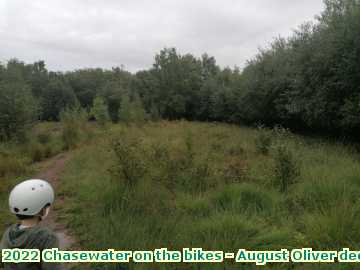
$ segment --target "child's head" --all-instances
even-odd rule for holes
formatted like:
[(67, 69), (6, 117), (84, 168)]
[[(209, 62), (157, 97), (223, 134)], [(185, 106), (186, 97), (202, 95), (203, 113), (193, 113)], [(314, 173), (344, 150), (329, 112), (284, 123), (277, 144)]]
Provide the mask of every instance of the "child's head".
[(51, 185), (47, 181), (37, 179), (33, 179), (22, 182), (13, 188), (10, 194), (9, 201), (10, 211), (18, 217), (18, 219), (23, 220), (32, 219), (36, 217), (40, 220), (45, 218), (49, 212), (49, 208), (52, 204), (54, 200), (54, 191)]

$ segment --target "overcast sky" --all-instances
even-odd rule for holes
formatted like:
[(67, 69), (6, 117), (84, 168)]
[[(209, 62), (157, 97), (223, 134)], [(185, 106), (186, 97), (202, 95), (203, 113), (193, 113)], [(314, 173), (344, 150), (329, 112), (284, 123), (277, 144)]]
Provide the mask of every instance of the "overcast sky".
[(302, 23), (312, 19), (323, 10), (322, 0), (175, 0), (13, 0), (0, 0), (0, 62), (15, 57), (26, 62), (45, 60), (48, 68), (52, 70), (70, 70), (88, 67), (100, 67), (107, 68), (124, 65), (127, 70), (134, 71), (150, 67), (157, 52), (164, 47), (176, 47), (180, 53), (191, 53), (199, 57), (204, 51), (216, 58), (219, 65), (232, 67), (236, 65), (242, 67), (257, 51), (259, 47), (264, 47), (276, 36), (289, 36), (292, 30)]

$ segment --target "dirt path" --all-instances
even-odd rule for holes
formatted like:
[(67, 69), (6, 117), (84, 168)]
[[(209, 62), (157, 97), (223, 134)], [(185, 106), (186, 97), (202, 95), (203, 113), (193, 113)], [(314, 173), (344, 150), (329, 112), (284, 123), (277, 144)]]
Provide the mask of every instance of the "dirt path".
[[(57, 235), (59, 239), (60, 245), (60, 249), (65, 250), (69, 250), (76, 242), (74, 238), (70, 234), (64, 225), (58, 222), (58, 206), (64, 202), (64, 197), (56, 197), (54, 205), (48, 217), (43, 224), (51, 228)], [(56, 190), (59, 184), (59, 175), (63, 170), (66, 163), (71, 157), (71, 153), (62, 153), (48, 160), (41, 164), (42, 170), (35, 178), (46, 180), (51, 183)]]

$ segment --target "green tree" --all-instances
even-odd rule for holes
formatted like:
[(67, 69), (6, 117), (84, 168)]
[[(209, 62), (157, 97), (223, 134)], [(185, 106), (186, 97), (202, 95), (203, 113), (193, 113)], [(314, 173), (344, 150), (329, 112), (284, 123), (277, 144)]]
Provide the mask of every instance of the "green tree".
[(19, 140), (23, 140), (26, 138), (26, 134), (37, 119), (38, 115), (38, 104), (32, 94), (29, 86), (21, 81), (14, 81), (8, 82), (0, 82), (0, 139), (5, 140), (14, 139)]
[(194, 119), (196, 112), (199, 99), (198, 92), (201, 87), (202, 81), (202, 66), (201, 61), (189, 54), (183, 56), (177, 53), (175, 48), (166, 49), (166, 48), (156, 55), (155, 62), (152, 72), (156, 79), (158, 86), (154, 96), (155, 96), (154, 100), (158, 102), (158, 107), (163, 117), (170, 119), (180, 119), (178, 118)]
[(138, 95), (134, 95), (134, 96), (131, 101), (129, 95), (124, 95), (122, 99), (119, 111), (119, 120), (127, 124), (135, 123), (136, 124), (141, 124), (148, 119), (148, 117), (143, 107), (142, 102)]
[(126, 88), (118, 81), (112, 81), (107, 82), (100, 91), (101, 96), (103, 96), (108, 106), (109, 115), (111, 119), (113, 122), (117, 122), (119, 120), (118, 118), (118, 114), (120, 106), (121, 99), (124, 94)]
[(72, 88), (61, 78), (55, 77), (50, 80), (48, 85), (44, 91), (41, 98), (42, 112), (42, 120), (59, 120), (60, 112), (66, 109), (66, 108), (74, 106), (76, 104), (77, 100)]
[(67, 79), (82, 107), (90, 109), (93, 103), (93, 99), (97, 96), (103, 86), (107, 81), (111, 79), (112, 74), (101, 69), (97, 68), (98, 69), (85, 69), (79, 70), (72, 72), (66, 74), (66, 79)]
[(70, 149), (74, 148), (78, 145), (81, 140), (82, 129), (86, 124), (88, 117), (87, 113), (86, 113), (85, 109), (81, 108), (79, 104), (77, 104), (72, 107), (68, 107), (61, 111), (60, 115), (60, 119), (62, 126), (62, 135), (65, 149)]
[(91, 114), (101, 126), (105, 126), (109, 121), (110, 119), (108, 111), (108, 107), (103, 97), (98, 96), (94, 99), (93, 103), (93, 106), (91, 110)]

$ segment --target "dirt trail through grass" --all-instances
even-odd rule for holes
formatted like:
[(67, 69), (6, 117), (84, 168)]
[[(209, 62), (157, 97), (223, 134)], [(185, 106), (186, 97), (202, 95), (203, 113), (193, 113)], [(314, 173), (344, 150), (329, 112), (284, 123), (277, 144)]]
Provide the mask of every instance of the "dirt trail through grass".
[[(76, 242), (74, 237), (70, 235), (65, 225), (59, 222), (58, 211), (59, 206), (64, 202), (64, 197), (63, 196), (59, 197), (56, 197), (54, 205), (48, 217), (44, 222), (44, 225), (50, 227), (57, 235), (59, 239), (60, 245), (60, 249), (65, 250), (69, 250)], [(43, 179), (49, 181), (53, 186), (56, 191), (59, 184), (59, 175), (63, 170), (67, 161), (71, 158), (71, 153), (62, 153), (46, 161), (42, 165), (43, 169), (35, 178)]]

